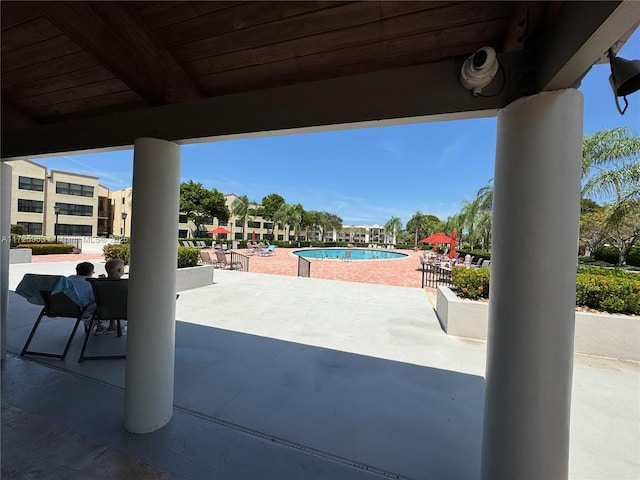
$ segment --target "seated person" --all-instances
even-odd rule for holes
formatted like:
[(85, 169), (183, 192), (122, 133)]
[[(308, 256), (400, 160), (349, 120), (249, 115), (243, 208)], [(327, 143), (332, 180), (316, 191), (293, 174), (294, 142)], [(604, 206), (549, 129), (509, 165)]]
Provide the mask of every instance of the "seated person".
[[(124, 269), (125, 265), (123, 260), (119, 259), (111, 259), (106, 262), (105, 266), (105, 270), (107, 273), (107, 278), (112, 279), (120, 279), (124, 274)], [(109, 326), (105, 329), (103, 325), (98, 325), (95, 333), (98, 334), (104, 333), (111, 334), (115, 333), (117, 331), (117, 327), (116, 320), (109, 320)]]
[(123, 260), (119, 259), (111, 259), (106, 262), (105, 267), (107, 274), (107, 278), (116, 279), (120, 279), (124, 274), (124, 269), (125, 265)]
[(82, 303), (83, 307), (89, 306), (85, 311), (84, 318), (90, 318), (95, 310), (95, 300), (92, 288), (89, 282), (85, 281), (94, 275), (94, 267), (92, 263), (88, 262), (81, 262), (76, 267), (76, 275), (70, 275), (68, 278), (70, 279), (74, 286)]

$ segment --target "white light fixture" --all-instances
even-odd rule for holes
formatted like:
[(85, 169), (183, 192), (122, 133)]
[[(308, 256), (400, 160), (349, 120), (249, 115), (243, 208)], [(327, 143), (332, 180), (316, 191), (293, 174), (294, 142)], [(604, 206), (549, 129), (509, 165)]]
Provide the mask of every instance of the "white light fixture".
[(489, 85), (498, 71), (499, 65), (495, 50), (491, 47), (482, 47), (464, 61), (460, 73), (460, 79), (462, 86), (472, 91), (473, 95), (477, 97), (481, 93), (483, 88)]

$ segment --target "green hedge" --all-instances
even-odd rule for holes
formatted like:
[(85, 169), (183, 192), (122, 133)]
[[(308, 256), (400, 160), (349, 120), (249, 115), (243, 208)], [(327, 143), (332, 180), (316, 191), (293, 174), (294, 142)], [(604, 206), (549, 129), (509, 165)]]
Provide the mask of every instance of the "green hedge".
[(178, 268), (191, 267), (197, 265), (200, 258), (200, 249), (191, 247), (178, 247)]
[(454, 286), (458, 288), (458, 295), (463, 298), (473, 299), (484, 298), (488, 298), (489, 294), (489, 276), (490, 270), (487, 268), (476, 268), (456, 267), (454, 266), (452, 270), (452, 282)]
[(616, 247), (610, 246), (604, 246), (597, 249), (593, 252), (592, 256), (594, 260), (604, 261), (611, 264), (617, 264), (619, 261), (619, 251)]
[(32, 251), (32, 255), (59, 254), (63, 254), (72, 253), (74, 249), (74, 245), (64, 244), (59, 244), (53, 243), (49, 244), (37, 243), (30, 243), (28, 244), (20, 244), (16, 247), (21, 248), (30, 248)]
[(461, 257), (465, 257), (469, 253), (476, 262), (479, 258), (483, 258), (485, 260), (491, 260), (491, 254), (489, 251), (479, 250), (474, 250), (456, 249), (457, 254)]
[(129, 265), (130, 255), (130, 243), (124, 243), (122, 244), (108, 244), (103, 247), (103, 254), (106, 261), (113, 259), (119, 259), (124, 261), (125, 265)]
[(640, 267), (640, 246), (635, 246), (631, 248), (626, 257), (626, 261), (627, 265)]
[(577, 306), (585, 306), (596, 310), (614, 313), (640, 314), (640, 276), (636, 275), (602, 275), (587, 273), (578, 273), (577, 278), (576, 301)]
[[(178, 246), (178, 256), (177, 267), (180, 268), (196, 266), (198, 264), (200, 256), (200, 249), (196, 248)], [(122, 260), (128, 265), (130, 258), (130, 244), (126, 243), (127, 244), (111, 244), (103, 246), (103, 252), (105, 260), (117, 258)]]
[[(640, 314), (640, 274), (628, 274), (621, 270), (616, 269), (593, 267), (581, 267), (576, 277), (576, 305), (612, 313), (635, 314)], [(459, 297), (471, 299), (488, 298), (490, 269), (471, 269), (463, 267), (454, 267), (452, 271), (452, 283), (457, 289), (457, 293)]]

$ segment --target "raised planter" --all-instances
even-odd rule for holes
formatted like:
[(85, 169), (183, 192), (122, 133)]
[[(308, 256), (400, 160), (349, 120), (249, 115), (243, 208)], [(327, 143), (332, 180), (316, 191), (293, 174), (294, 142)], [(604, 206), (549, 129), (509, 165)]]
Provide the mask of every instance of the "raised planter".
[[(640, 362), (640, 317), (602, 313), (594, 313), (576, 312), (574, 347), (574, 353), (593, 355)], [(489, 303), (460, 299), (448, 287), (438, 287), (437, 294), (436, 314), (446, 334), (483, 340), (487, 340)]]
[(181, 268), (177, 269), (176, 278), (176, 291), (182, 291), (201, 287), (213, 284), (214, 274), (214, 267), (211, 265), (200, 265), (200, 266)]
[(9, 251), (9, 264), (31, 263), (32, 257), (32, 250), (29, 248), (10, 248)]

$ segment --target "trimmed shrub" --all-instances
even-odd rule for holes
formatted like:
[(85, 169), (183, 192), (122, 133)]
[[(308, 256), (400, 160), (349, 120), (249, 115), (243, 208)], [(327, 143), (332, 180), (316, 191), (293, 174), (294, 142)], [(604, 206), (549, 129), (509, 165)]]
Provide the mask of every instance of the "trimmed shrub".
[(452, 283), (458, 289), (457, 293), (460, 297), (469, 299), (488, 298), (489, 294), (489, 284), (490, 270), (486, 268), (478, 268), (478, 269), (454, 266), (452, 270)]
[(197, 265), (200, 258), (200, 249), (191, 247), (178, 247), (178, 258), (177, 267), (180, 268), (188, 267), (192, 267)]
[(640, 314), (640, 276), (625, 274), (608, 274), (578, 273), (576, 281), (576, 304), (597, 310), (615, 313)]
[(103, 254), (106, 261), (113, 259), (119, 259), (123, 261), (127, 265), (129, 264), (130, 256), (130, 243), (125, 243), (123, 244), (108, 244), (103, 247)]
[(32, 251), (32, 255), (59, 254), (63, 254), (72, 253), (74, 249), (74, 245), (62, 244), (55, 244), (57, 243), (47, 244), (40, 243), (36, 244), (20, 244), (16, 247), (21, 248), (30, 248)]
[(460, 250), (456, 248), (456, 253), (460, 255), (459, 256), (463, 257), (467, 254), (471, 255), (476, 261), (478, 258), (482, 258), (485, 260), (490, 260), (491, 258), (491, 254), (489, 251), (479, 250), (470, 250), (460, 249)]
[[(177, 267), (180, 268), (195, 266), (198, 264), (200, 256), (200, 249), (196, 248), (178, 246), (178, 256)], [(128, 265), (130, 258), (130, 244), (108, 244), (103, 247), (103, 252), (105, 260), (113, 259), (116, 258), (122, 260)]]
[(23, 225), (15, 224), (11, 224), (10, 228), (10, 232), (11, 234), (20, 235), (25, 235), (27, 232), (27, 228)]
[(640, 246), (633, 246), (630, 250), (627, 255), (626, 260), (627, 265), (640, 267)]
[(592, 257), (596, 260), (604, 261), (611, 264), (617, 264), (619, 260), (619, 251), (616, 247), (610, 246), (603, 246), (593, 251)]

